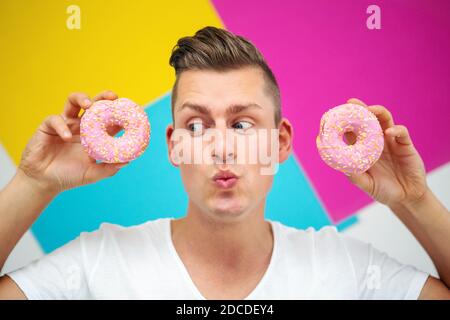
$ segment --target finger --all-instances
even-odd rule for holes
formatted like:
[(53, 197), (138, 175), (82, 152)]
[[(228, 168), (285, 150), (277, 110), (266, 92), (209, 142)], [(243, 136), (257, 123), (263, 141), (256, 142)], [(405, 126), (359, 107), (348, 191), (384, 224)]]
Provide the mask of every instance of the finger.
[(393, 125), (395, 126), (389, 128), (384, 132), (388, 135), (395, 138), (395, 141), (400, 144), (407, 145), (411, 145), (412, 143), (408, 130), (405, 126), (401, 125)]
[(345, 142), (349, 145), (352, 145), (356, 143), (357, 139), (357, 135), (352, 131), (348, 131), (344, 133)]
[(70, 140), (72, 138), (72, 134), (69, 129), (62, 116), (58, 115), (54, 115), (50, 116), (45, 120), (40, 128), (40, 130), (47, 134), (51, 135), (55, 135), (56, 134), (66, 141)]
[(81, 141), (80, 135), (76, 134), (78, 135), (72, 135), (72, 139), (71, 137), (70, 142), (75, 143), (80, 143)]
[(356, 98), (352, 98), (348, 100), (347, 99), (347, 103), (351, 103), (359, 105), (366, 107), (367, 107), (367, 104), (366, 104), (362, 101)]
[(92, 163), (91, 165), (86, 172), (85, 177), (85, 183), (92, 183), (102, 179), (110, 177), (114, 175), (122, 168), (128, 164), (129, 163)]
[(107, 132), (110, 136), (114, 136), (123, 129), (122, 127), (117, 125), (115, 125), (107, 127)]
[[(94, 102), (101, 100), (114, 100), (118, 98), (118, 95), (112, 91), (110, 90), (106, 90), (96, 95), (93, 99)], [(83, 112), (80, 116), (81, 116), (85, 113)], [(118, 132), (117, 130), (116, 134)]]
[(370, 175), (366, 172), (359, 174), (351, 174), (347, 175), (348, 179), (354, 184), (361, 188), (364, 191), (370, 194), (372, 194), (373, 190), (373, 181)]
[(118, 95), (112, 91), (110, 90), (106, 90), (96, 95), (93, 99), (93, 101), (104, 100), (114, 100), (118, 98)]
[(368, 110), (375, 114), (378, 120), (383, 131), (393, 126), (394, 126), (394, 121), (391, 112), (384, 107), (385, 106), (377, 105), (370, 105), (372, 106), (368, 106)]
[(81, 109), (85, 109), (89, 108), (92, 102), (91, 101), (88, 96), (84, 93), (73, 93), (69, 95), (69, 96), (66, 103), (63, 114), (66, 118), (78, 118), (79, 112)]
[[(70, 119), (65, 119), (66, 124), (69, 128), (73, 135), (78, 134), (79, 134), (80, 130), (80, 122), (81, 124), (80, 118), (68, 118)], [(62, 116), (64, 118), (65, 118), (63, 114)]]

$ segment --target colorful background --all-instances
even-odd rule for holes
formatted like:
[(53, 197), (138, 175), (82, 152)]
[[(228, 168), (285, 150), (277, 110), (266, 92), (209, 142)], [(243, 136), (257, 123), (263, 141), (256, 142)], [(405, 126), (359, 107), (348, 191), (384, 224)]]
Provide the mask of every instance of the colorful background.
[[(0, 186), (4, 186), (13, 174), (28, 139), (47, 115), (61, 112), (65, 99), (70, 92), (81, 91), (93, 95), (108, 88), (145, 106), (152, 125), (152, 141), (147, 151), (113, 178), (62, 193), (52, 202), (14, 250), (3, 271), (12, 270), (61, 246), (82, 232), (96, 230), (103, 221), (130, 226), (161, 217), (184, 216), (187, 200), (178, 171), (168, 162), (164, 128), (170, 123), (170, 91), (174, 81), (174, 71), (168, 64), (171, 50), (179, 38), (188, 35), (207, 25), (222, 27), (251, 40), (261, 51), (276, 75), (281, 89), (283, 114), (294, 124), (294, 153), (287, 162), (281, 165), (268, 200), (266, 217), (299, 228), (335, 225), (344, 232), (369, 242), (405, 263), (413, 264), (430, 273), (436, 273), (428, 256), (404, 226), (383, 206), (375, 203), (342, 175), (326, 166), (319, 157), (315, 145), (321, 115), (331, 107), (343, 103), (350, 97), (357, 97), (370, 104), (382, 104), (391, 110), (397, 123), (405, 124), (426, 164), (430, 185), (448, 207), (450, 203), (450, 175), (449, 95), (450, 75), (450, 2), (445, 0), (424, 1), (408, 0), (371, 1), (351, 0), (254, 1), (194, 0), (173, 2), (159, 1), (55, 1), (19, 0), (0, 3), (0, 40), (4, 48), (0, 52), (0, 174)], [(381, 8), (381, 29), (369, 30), (366, 25), (369, 15), (365, 10), (374, 3)], [(75, 3), (80, 9), (80, 29), (67, 29), (67, 8)]]

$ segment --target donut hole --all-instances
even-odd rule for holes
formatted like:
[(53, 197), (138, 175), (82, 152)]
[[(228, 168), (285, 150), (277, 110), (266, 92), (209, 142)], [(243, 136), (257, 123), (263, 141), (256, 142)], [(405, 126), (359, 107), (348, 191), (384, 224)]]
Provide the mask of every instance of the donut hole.
[(115, 137), (119, 131), (123, 130), (123, 127), (119, 125), (115, 124), (111, 124), (106, 126), (106, 131), (111, 137)]
[(355, 144), (357, 139), (357, 135), (352, 131), (348, 131), (344, 133), (343, 137), (343, 141), (348, 145), (353, 145)]

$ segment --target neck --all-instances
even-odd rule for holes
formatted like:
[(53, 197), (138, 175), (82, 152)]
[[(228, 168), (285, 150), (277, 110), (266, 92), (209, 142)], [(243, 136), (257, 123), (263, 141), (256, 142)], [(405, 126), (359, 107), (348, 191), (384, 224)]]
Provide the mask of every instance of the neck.
[(172, 228), (172, 236), (175, 247), (181, 250), (187, 250), (192, 254), (203, 260), (212, 261), (220, 261), (235, 266), (241, 264), (250, 263), (257, 257), (266, 256), (270, 257), (273, 247), (273, 236), (271, 227), (268, 221), (264, 221), (264, 202), (259, 206), (247, 214), (244, 218), (231, 222), (213, 218), (189, 201), (187, 217), (173, 221)]

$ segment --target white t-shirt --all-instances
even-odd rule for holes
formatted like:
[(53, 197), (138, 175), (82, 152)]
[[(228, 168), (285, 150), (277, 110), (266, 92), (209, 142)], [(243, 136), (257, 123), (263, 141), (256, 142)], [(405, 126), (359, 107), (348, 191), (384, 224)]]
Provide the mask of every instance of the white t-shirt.
[[(44, 257), (23, 268), (9, 274), (29, 299), (205, 299), (195, 285), (174, 247), (171, 236), (170, 218), (162, 218), (132, 227), (125, 227), (105, 223), (95, 232), (83, 232), (79, 237)], [(274, 248), (269, 266), (259, 283), (245, 299), (417, 299), (428, 275), (410, 266), (403, 265), (367, 244), (337, 232), (336, 228), (328, 226), (317, 231), (312, 228), (301, 230), (283, 225), (279, 222), (268, 220), (271, 224), (274, 236)]]

